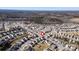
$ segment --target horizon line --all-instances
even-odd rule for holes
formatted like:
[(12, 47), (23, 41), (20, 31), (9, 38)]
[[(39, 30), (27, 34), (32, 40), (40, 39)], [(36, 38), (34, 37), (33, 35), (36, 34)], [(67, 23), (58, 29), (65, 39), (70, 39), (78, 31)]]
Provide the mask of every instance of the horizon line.
[(21, 10), (28, 11), (26, 10), (31, 11), (33, 10), (38, 11), (79, 11), (79, 7), (0, 7), (0, 10)]

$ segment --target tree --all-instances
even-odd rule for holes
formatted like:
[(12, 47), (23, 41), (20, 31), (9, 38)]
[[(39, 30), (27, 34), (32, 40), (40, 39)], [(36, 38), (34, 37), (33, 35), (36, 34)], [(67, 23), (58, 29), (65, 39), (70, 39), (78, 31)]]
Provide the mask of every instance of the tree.
[(2, 21), (2, 25), (3, 29), (2, 27), (3, 31), (5, 31), (5, 23), (6, 15), (4, 14), (3, 13), (1, 17)]

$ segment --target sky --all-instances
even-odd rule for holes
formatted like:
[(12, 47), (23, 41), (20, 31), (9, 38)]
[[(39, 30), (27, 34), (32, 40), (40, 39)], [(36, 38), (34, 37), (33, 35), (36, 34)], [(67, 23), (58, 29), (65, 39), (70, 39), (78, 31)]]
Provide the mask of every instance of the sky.
[(0, 7), (0, 9), (4, 9), (7, 10), (5, 9), (10, 10), (49, 10), (47, 11), (54, 10), (60, 10), (58, 11), (63, 10), (63, 11), (66, 10), (79, 10), (79, 7)]

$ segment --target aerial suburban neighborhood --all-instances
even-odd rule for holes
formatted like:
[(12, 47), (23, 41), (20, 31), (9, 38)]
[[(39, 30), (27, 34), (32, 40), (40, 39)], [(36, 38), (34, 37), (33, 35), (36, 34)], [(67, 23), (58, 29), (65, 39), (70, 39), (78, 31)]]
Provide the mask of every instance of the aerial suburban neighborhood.
[(21, 11), (15, 10), (0, 10), (0, 51), (79, 51), (79, 11), (27, 11), (19, 10)]

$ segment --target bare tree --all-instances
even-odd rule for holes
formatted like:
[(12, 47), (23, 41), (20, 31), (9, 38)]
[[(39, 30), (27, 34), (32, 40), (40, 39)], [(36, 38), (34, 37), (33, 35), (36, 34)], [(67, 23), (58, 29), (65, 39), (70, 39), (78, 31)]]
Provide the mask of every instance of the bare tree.
[(4, 32), (5, 30), (5, 25), (6, 15), (4, 14), (2, 14), (1, 18), (2, 16), (2, 28)]

